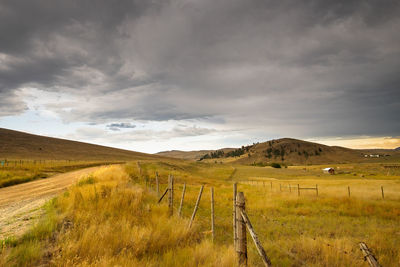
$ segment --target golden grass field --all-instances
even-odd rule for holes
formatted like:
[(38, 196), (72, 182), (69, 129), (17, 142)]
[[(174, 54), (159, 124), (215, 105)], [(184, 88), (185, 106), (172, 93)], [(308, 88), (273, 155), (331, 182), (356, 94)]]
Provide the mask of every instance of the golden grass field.
[(117, 163), (121, 163), (121, 161), (99, 161), (87, 160), (83, 161), (71, 160), (28, 160), (24, 159), (4, 160), (0, 160), (0, 188), (23, 183), (35, 180), (49, 177), (56, 174), (84, 168), (103, 165)]
[[(139, 162), (143, 172), (140, 178), (136, 161), (123, 166), (104, 167), (86, 178), (46, 205), (46, 214), (41, 221), (21, 238), (15, 239), (11, 237), (2, 241), (0, 265), (21, 266), (49, 265), (54, 266), (236, 266), (236, 257), (233, 245), (232, 212), (232, 184), (238, 182), (238, 191), (243, 191), (246, 198), (246, 210), (266, 252), (275, 266), (368, 266), (359, 250), (358, 242), (363, 241), (368, 245), (383, 266), (400, 266), (400, 174), (398, 169), (389, 171), (379, 164), (348, 164), (336, 165), (338, 175), (323, 174), (321, 170), (324, 166), (295, 166), (279, 169), (238, 165), (206, 163), (176, 160), (150, 160)], [(166, 199), (158, 205), (154, 181), (156, 170), (160, 174), (161, 192), (165, 190), (168, 173), (175, 176), (174, 216), (168, 219)], [(212, 243), (210, 232), (210, 187), (215, 189), (215, 239)], [(193, 210), (199, 189), (203, 183), (205, 188), (193, 227), (188, 231), (187, 224)], [(303, 192), (298, 196), (296, 190), (280, 189), (279, 185), (319, 186), (319, 197), (313, 191)], [(249, 266), (263, 266), (252, 241), (248, 235)], [(184, 181), (187, 185), (182, 217), (176, 216)], [(381, 195), (381, 186), (384, 186), (385, 200)], [(351, 197), (348, 196), (347, 186), (351, 187)]]

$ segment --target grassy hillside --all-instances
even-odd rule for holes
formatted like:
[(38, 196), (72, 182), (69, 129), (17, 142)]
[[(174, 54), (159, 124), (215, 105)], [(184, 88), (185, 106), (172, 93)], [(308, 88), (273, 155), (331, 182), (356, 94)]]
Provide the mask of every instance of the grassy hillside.
[(41, 136), (0, 128), (0, 159), (30, 159), (73, 160), (89, 160), (94, 161), (125, 160), (146, 159), (159, 158), (159, 156), (136, 152), (108, 147), (80, 142), (42, 136)]
[[(208, 150), (188, 151), (172, 150), (170, 151), (164, 151), (156, 153), (156, 155), (180, 159), (193, 160), (200, 160), (204, 155), (209, 154), (215, 152), (215, 150)], [(224, 152), (235, 150), (235, 148), (222, 148), (224, 149), (219, 149), (224, 151), (226, 151)]]
[[(400, 151), (376, 149), (366, 150), (357, 150), (335, 146), (329, 146), (311, 142), (288, 138), (284, 138), (255, 144), (234, 149), (233, 148), (210, 151), (206, 151), (201, 155), (202, 151), (184, 152), (175, 153), (169, 152), (164, 152), (163, 155), (172, 157), (190, 159), (201, 159), (207, 162), (224, 162), (237, 163), (249, 165), (251, 164), (266, 165), (275, 162), (284, 163), (288, 165), (334, 164), (336, 163), (369, 162), (391, 162), (400, 160)], [(366, 154), (379, 154), (380, 158), (375, 158), (365, 157)]]

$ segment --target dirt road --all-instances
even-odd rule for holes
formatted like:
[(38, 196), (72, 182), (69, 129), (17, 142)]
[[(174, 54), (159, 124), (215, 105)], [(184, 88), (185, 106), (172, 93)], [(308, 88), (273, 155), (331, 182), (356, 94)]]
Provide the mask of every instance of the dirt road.
[(45, 202), (53, 197), (73, 184), (83, 176), (87, 175), (102, 167), (98, 166), (56, 175), (48, 178), (4, 188), (0, 188), (0, 240), (1, 240), (9, 236), (19, 236), (31, 225), (32, 225), (36, 218), (43, 214), (43, 210), (40, 208)]

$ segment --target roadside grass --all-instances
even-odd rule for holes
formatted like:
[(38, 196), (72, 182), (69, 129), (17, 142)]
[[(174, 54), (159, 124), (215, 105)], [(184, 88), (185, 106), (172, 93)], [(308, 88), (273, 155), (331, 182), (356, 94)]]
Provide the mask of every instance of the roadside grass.
[(0, 188), (14, 185), (29, 182), (34, 180), (46, 178), (53, 175), (79, 169), (103, 165), (117, 163), (121, 162), (88, 161), (81, 161), (59, 160), (43, 160), (39, 161), (33, 160), (13, 160), (0, 166)]
[(123, 167), (113, 166), (102, 168), (93, 173), (92, 177), (86, 178), (68, 191), (51, 202), (46, 217), (46, 223), (42, 222), (14, 244), (5, 246), (7, 251), (0, 256), (0, 262), (12, 266), (33, 266), (41, 264), (48, 264), (58, 266), (172, 266), (193, 266), (193, 262), (198, 266), (235, 266), (233, 247), (228, 244), (214, 247), (210, 240), (204, 239), (196, 226), (191, 229), (186, 228), (188, 221), (175, 216), (168, 219), (166, 204), (156, 205), (156, 195), (133, 183)]

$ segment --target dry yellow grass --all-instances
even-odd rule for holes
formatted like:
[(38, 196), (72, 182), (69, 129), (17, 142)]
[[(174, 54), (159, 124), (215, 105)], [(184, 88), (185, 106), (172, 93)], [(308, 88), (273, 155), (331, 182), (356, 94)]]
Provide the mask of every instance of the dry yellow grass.
[[(104, 168), (83, 180), (49, 205), (47, 215), (43, 222), (19, 241), (7, 241), (0, 258), (0, 264), (33, 265), (41, 263), (59, 266), (235, 266), (235, 254), (232, 244), (232, 182), (239, 182), (239, 191), (243, 191), (246, 197), (246, 208), (251, 221), (268, 255), (275, 266), (367, 266), (358, 247), (358, 242), (365, 241), (375, 254), (383, 266), (399, 266), (400, 254), (398, 248), (400, 244), (400, 206), (398, 194), (400, 185), (397, 173), (387, 174), (382, 172), (379, 166), (368, 166), (367, 171), (359, 166), (341, 166), (344, 170), (351, 169), (355, 172), (365, 172), (369, 178), (365, 179), (347, 172), (336, 176), (321, 176), (319, 165), (306, 170), (300, 168), (274, 169), (221, 164), (196, 163), (170, 160), (141, 162), (143, 176), (139, 177), (136, 161), (124, 167), (112, 167)], [(161, 190), (165, 189), (167, 174), (172, 173), (176, 177), (175, 210), (178, 204), (183, 182), (188, 183), (183, 210), (183, 218), (167, 217), (167, 205), (163, 202), (158, 206), (154, 187), (154, 174), (156, 170), (160, 173)], [(279, 183), (284, 184), (319, 185), (320, 193), (319, 198), (312, 192), (307, 192), (298, 197), (296, 192), (280, 192)], [(216, 237), (214, 243), (206, 232), (210, 230), (210, 186), (215, 187)], [(190, 231), (186, 229), (201, 183), (206, 185), (194, 226)], [(263, 266), (250, 237), (248, 237), (249, 266)], [(379, 195), (382, 183), (388, 191), (383, 201)], [(347, 196), (347, 184), (352, 187), (352, 197)], [(151, 191), (145, 188), (145, 179), (151, 183)], [(263, 186), (262, 181), (273, 181), (273, 191), (268, 183)], [(258, 180), (258, 184), (249, 184), (248, 180)]]

